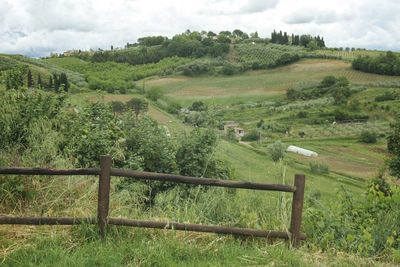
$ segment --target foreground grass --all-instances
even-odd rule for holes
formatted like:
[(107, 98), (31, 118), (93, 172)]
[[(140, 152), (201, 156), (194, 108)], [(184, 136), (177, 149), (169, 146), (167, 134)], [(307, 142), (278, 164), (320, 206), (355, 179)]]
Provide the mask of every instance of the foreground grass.
[(229, 236), (160, 230), (152, 230), (110, 227), (109, 232), (105, 240), (101, 240), (97, 233), (97, 228), (93, 226), (74, 226), (57, 234), (48, 227), (37, 227), (37, 232), (18, 246), (6, 251), (3, 239), (1, 266), (175, 266), (179, 265), (188, 266), (247, 266), (251, 265), (274, 266), (324, 266), (328, 265), (337, 266), (370, 266), (378, 263), (372, 260), (344, 254), (339, 254), (333, 251), (324, 254), (318, 251), (312, 251), (304, 246), (298, 250), (289, 248), (286, 242), (281, 241), (269, 242), (261, 238), (237, 238)]

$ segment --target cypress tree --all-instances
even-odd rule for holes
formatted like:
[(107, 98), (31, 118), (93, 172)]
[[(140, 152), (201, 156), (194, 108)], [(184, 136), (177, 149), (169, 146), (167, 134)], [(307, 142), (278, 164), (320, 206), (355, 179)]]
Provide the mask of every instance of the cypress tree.
[(50, 76), (49, 81), (49, 88), (48, 86), (49, 91), (51, 91), (53, 86), (53, 81), (52, 76)]
[(42, 83), (40, 75), (40, 73), (38, 73), (37, 86), (39, 88), (43, 87), (42, 86)]
[(54, 72), (53, 77), (53, 81), (54, 91), (57, 92), (58, 92), (60, 85), (60, 80)]
[(32, 87), (33, 83), (32, 74), (30, 69), (28, 70), (27, 79), (27, 87), (30, 88)]
[(59, 80), (60, 85), (64, 85), (64, 91), (67, 92), (70, 86), (66, 75), (65, 73), (61, 73)]

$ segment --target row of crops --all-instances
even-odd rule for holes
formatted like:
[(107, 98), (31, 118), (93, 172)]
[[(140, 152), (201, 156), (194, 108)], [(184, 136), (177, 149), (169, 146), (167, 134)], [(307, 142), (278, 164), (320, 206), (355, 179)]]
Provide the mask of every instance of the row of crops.
[(327, 56), (331, 56), (339, 58), (347, 61), (351, 61), (358, 57), (359, 56), (369, 56), (374, 57), (386, 52), (374, 50), (352, 50), (354, 51), (348, 50), (339, 50), (325, 49), (323, 50), (317, 50), (313, 52), (314, 54), (318, 55)]
[(270, 68), (291, 63), (296, 61), (302, 58), (325, 58), (336, 59), (338, 58), (332, 55), (318, 54), (308, 50), (301, 46), (295, 46), (272, 44), (253, 44), (239, 44), (234, 46), (234, 49), (238, 52), (238, 56), (237, 61), (243, 65), (244, 65), (246, 69), (263, 69)]

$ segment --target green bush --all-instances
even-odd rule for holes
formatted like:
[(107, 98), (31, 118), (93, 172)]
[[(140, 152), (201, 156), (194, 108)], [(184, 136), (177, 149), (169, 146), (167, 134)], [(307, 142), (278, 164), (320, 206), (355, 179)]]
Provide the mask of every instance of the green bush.
[(258, 129), (252, 129), (251, 131), (247, 133), (242, 137), (242, 141), (255, 141), (259, 139), (260, 138), (260, 134)]
[(323, 163), (315, 161), (310, 161), (309, 163), (310, 169), (312, 173), (323, 174), (329, 174), (330, 172), (330, 167), (327, 165)]
[(284, 144), (280, 141), (277, 141), (272, 144), (269, 145), (268, 148), (269, 153), (273, 161), (277, 162), (278, 161), (281, 159), (283, 159), (284, 155), (285, 148)]
[(173, 114), (179, 114), (180, 110), (183, 107), (178, 103), (174, 101), (170, 100), (169, 99), (167, 106), (166, 110), (167, 110), (168, 113)]
[(90, 167), (97, 166), (100, 155), (110, 154), (116, 160), (123, 158), (122, 146), (123, 134), (118, 122), (119, 120), (114, 115), (110, 106), (99, 102), (90, 102), (77, 113), (72, 110), (63, 117), (62, 126), (61, 131), (65, 138), (62, 147), (66, 154), (74, 158), (76, 166), (83, 167)]
[(154, 86), (150, 88), (146, 91), (146, 97), (154, 101), (156, 101), (163, 96), (163, 91), (161, 87), (157, 86)]
[(370, 132), (372, 131), (364, 130), (366, 131), (362, 131), (362, 133), (360, 135), (359, 140), (364, 143), (376, 143), (377, 141), (377, 134), (374, 132)]
[[(304, 212), (304, 225), (308, 240), (317, 245), (319, 249), (326, 251), (331, 249), (358, 254), (364, 256), (379, 256), (381, 257), (400, 250), (400, 212), (400, 188), (392, 186), (389, 195), (387, 187), (380, 184), (373, 183), (368, 189), (367, 194), (358, 195), (356, 198), (346, 192), (344, 186), (336, 200), (324, 204), (318, 201), (307, 199)], [(384, 188), (384, 192), (379, 189)]]

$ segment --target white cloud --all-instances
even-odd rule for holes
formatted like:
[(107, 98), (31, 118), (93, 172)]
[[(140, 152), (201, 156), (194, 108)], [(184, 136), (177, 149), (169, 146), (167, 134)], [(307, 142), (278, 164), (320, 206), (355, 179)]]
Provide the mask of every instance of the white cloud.
[(139, 37), (153, 35), (165, 35), (170, 37), (187, 29), (196, 30), (210, 30), (215, 31), (240, 29), (248, 33), (256, 31), (262, 36), (268, 36), (273, 29), (299, 34), (318, 34), (324, 36), (328, 46), (361, 47), (399, 50), (400, 37), (397, 28), (400, 23), (400, 2), (393, 0), (332, 0), (328, 2), (313, 0), (294, 1), (289, 0), (200, 0), (193, 2), (182, 0), (115, 0), (111, 1), (103, 0), (1, 0), (0, 5), (0, 53), (19, 53), (32, 56), (45, 56), (52, 52), (59, 52), (70, 49), (108, 48), (111, 44), (122, 47), (127, 42), (134, 42)]

